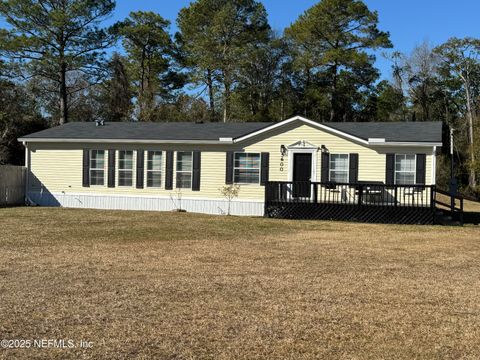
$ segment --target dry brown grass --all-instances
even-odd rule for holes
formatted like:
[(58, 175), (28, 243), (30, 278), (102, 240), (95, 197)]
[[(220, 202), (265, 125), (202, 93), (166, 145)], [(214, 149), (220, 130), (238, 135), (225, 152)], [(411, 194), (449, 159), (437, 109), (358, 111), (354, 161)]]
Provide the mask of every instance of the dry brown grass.
[[(480, 214), (480, 202), (467, 200), (464, 200), (464, 211), (471, 212), (479, 212)], [(437, 194), (437, 199), (447, 204), (450, 204), (450, 197), (441, 194)], [(458, 199), (456, 205), (458, 208), (459, 204)]]
[(480, 202), (467, 200), (464, 200), (464, 209), (465, 211), (474, 212), (480, 212)]
[(0, 350), (0, 358), (105, 358), (114, 359), (181, 358), (244, 359), (263, 358), (343, 358), (347, 359), (388, 358), (480, 358), (480, 231), (478, 227), (455, 228), (420, 226), (392, 226), (328, 222), (300, 222), (187, 214), (29, 208), (0, 209), (0, 339), (84, 339), (95, 342), (93, 349), (48, 349)]

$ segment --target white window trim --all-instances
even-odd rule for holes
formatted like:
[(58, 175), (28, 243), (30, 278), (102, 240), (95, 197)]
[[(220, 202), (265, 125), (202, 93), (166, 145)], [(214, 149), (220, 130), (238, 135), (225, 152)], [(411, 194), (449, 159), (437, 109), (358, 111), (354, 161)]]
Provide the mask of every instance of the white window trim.
[[(146, 188), (157, 189), (163, 189), (164, 187), (164, 171), (162, 170), (164, 165), (164, 151), (160, 150), (147, 150), (146, 153), (144, 166), (145, 170), (144, 179), (145, 177), (145, 186)], [(150, 152), (159, 152), (161, 153), (161, 157), (160, 170), (148, 170), (148, 156)], [(150, 172), (160, 172), (160, 180), (161, 184), (158, 188), (158, 186), (148, 186), (148, 173)]]
[[(116, 183), (117, 187), (126, 188), (130, 188), (135, 186), (135, 175), (134, 171), (135, 167), (135, 156), (136, 152), (132, 150), (117, 150), (116, 153)], [(121, 170), (119, 164), (120, 166), (120, 152), (123, 152), (121, 151), (128, 152), (132, 152), (132, 169), (130, 170)], [(120, 172), (123, 171), (131, 171), (132, 175), (132, 184), (130, 185), (120, 185)]]
[[(347, 175), (347, 179), (346, 183), (349, 183), (350, 175), (350, 154), (342, 153), (330, 153), (329, 156), (329, 177), (328, 175), (329, 181), (333, 181), (331, 179), (332, 168), (331, 167), (331, 156), (334, 155), (347, 155), (347, 171), (346, 169)], [(332, 171), (336, 171), (338, 170), (334, 170)]]
[[(245, 186), (252, 185), (260, 185), (261, 181), (262, 157), (260, 152), (245, 152), (237, 151), (239, 152), (234, 152), (233, 163), (233, 175), (232, 173), (233, 179), (233, 183), (236, 184)], [(258, 183), (251, 183), (235, 182), (235, 170), (238, 169), (244, 169), (242, 170), (249, 169), (256, 170), (258, 169), (250, 168), (241, 168), (235, 167), (235, 164), (236, 154), (251, 154), (258, 155), (259, 157), (259, 166), (258, 170), (259, 174), (259, 179)]]
[[(311, 154), (312, 163), (311, 166), (311, 182), (317, 182), (317, 165), (318, 147), (306, 147), (304, 148), (288, 148), (288, 181), (293, 182), (294, 157), (294, 154), (299, 153), (307, 153)], [(292, 200), (292, 186), (289, 184), (288, 189), (287, 197)], [(309, 199), (313, 199), (313, 191), (311, 195)]]
[[(192, 188), (193, 184), (193, 151), (176, 151), (175, 154), (175, 188), (178, 189), (182, 189), (187, 190)], [(177, 170), (178, 160), (178, 154), (180, 153), (190, 153), (191, 155), (191, 170), (189, 171), (182, 170), (182, 171)], [(178, 187), (177, 179), (178, 177), (178, 173), (190, 173), (190, 186), (188, 187)]]
[(316, 172), (317, 166), (317, 159), (318, 149), (316, 148), (300, 148), (296, 149), (288, 149), (288, 178), (291, 183), (293, 180), (294, 157), (293, 155), (296, 153), (308, 153), (312, 154), (311, 179), (312, 182), (316, 182), (317, 176), (316, 177), (317, 171)]
[[(415, 185), (417, 182), (416, 176), (417, 156), (416, 154), (408, 154), (404, 153), (400, 154), (395, 153), (394, 170), (394, 184), (397, 185), (404, 185), (406, 186), (411, 185)], [(397, 184), (397, 172), (404, 173), (411, 173), (411, 171), (398, 171), (396, 170), (397, 156), (406, 156), (409, 155), (413, 155), (414, 157), (414, 171), (413, 169), (414, 177), (414, 183), (412, 184)]]
[[(89, 186), (92, 187), (98, 187), (103, 188), (101, 187), (106, 187), (108, 182), (107, 175), (107, 168), (108, 164), (107, 151), (103, 149), (90, 149), (89, 152)], [(97, 168), (92, 168), (91, 166), (92, 156), (92, 152), (95, 151), (102, 151), (104, 152), (103, 159), (104, 164), (103, 169)], [(93, 184), (91, 183), (92, 175), (92, 170), (103, 170), (103, 185)]]

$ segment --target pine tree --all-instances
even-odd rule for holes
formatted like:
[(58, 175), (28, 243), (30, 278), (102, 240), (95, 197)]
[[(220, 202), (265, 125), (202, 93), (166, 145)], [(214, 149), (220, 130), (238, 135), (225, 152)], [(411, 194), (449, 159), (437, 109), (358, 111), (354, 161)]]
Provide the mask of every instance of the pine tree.
[(296, 68), (304, 72), (304, 79), (307, 88), (313, 83), (320, 85), (324, 88), (329, 100), (330, 114), (329, 121), (342, 121), (351, 105), (341, 101), (350, 100), (349, 95), (356, 93), (363, 88), (371, 85), (379, 75), (373, 66), (375, 58), (369, 51), (381, 48), (391, 47), (388, 33), (380, 31), (377, 27), (378, 21), (378, 13), (370, 11), (366, 5), (360, 0), (322, 0), (300, 16), (296, 22), (284, 31), (294, 53), (294, 61)]
[(0, 16), (5, 18), (11, 28), (7, 30), (0, 31), (0, 54), (8, 58), (16, 67), (18, 75), (28, 79), (34, 77), (42, 79), (42, 92), (55, 93), (58, 100), (59, 112), (58, 122), (62, 124), (68, 121), (69, 97), (73, 92), (82, 91), (76, 86), (70, 87), (70, 77), (78, 77), (78, 73), (82, 74), (81, 78), (87, 81), (86, 86), (96, 83), (102, 75), (102, 63), (105, 55), (104, 50), (112, 44), (113, 39), (106, 30), (99, 27), (100, 22), (112, 13), (115, 6), (115, 0), (52, 0), (48, 1), (34, 0), (6, 0), (0, 2)]
[(197, 85), (205, 85), (208, 89), (212, 117), (215, 110), (214, 102), (216, 89), (220, 88), (222, 93), (223, 117), (224, 122), (231, 119), (231, 96), (238, 78), (239, 65), (246, 54), (246, 46), (255, 42), (263, 42), (267, 39), (270, 28), (268, 24), (266, 10), (262, 4), (254, 0), (197, 0), (181, 10), (177, 21), (180, 32), (177, 37), (182, 45), (182, 50), (185, 56), (185, 63), (192, 70), (191, 79)]
[(130, 13), (127, 19), (116, 25), (116, 31), (122, 38), (123, 45), (127, 53), (127, 72), (134, 86), (134, 91), (138, 106), (138, 119), (142, 121), (154, 121), (156, 117), (156, 111), (160, 102), (167, 102), (173, 99), (177, 91), (184, 86), (184, 76), (176, 67), (176, 50), (168, 30), (169, 22), (156, 13), (139, 11)]
[(101, 114), (102, 118), (107, 121), (128, 121), (131, 119), (132, 103), (132, 92), (130, 89), (130, 83), (124, 64), (124, 60), (118, 53), (114, 53), (110, 62), (109, 63), (109, 79), (102, 84), (102, 90), (100, 96), (100, 102), (103, 104)]

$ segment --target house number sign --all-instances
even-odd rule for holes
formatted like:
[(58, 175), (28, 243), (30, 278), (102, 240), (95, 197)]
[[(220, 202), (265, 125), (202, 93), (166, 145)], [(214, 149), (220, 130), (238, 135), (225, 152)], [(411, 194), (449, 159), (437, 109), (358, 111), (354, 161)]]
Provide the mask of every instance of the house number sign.
[(280, 159), (280, 172), (283, 172), (284, 170), (284, 155), (282, 155)]

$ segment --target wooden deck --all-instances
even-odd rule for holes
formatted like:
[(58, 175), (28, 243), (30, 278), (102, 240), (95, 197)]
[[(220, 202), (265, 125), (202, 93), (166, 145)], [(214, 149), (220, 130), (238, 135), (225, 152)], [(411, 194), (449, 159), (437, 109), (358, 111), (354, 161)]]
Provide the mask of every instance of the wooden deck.
[[(266, 184), (265, 195), (265, 216), (274, 218), (295, 219), (308, 219), (354, 221), (373, 223), (418, 224), (435, 224), (437, 215), (436, 200), (437, 188), (433, 185), (388, 185), (372, 182), (344, 183), (298, 182), (279, 182), (271, 181)], [(458, 209), (459, 214), (464, 210)]]

